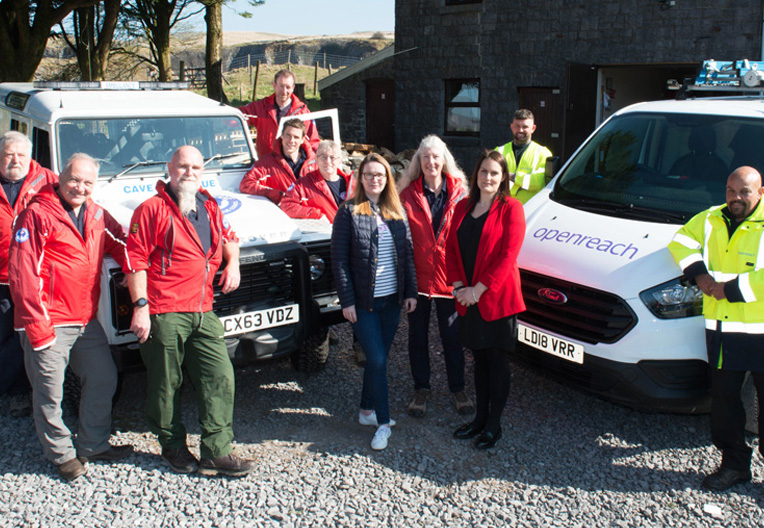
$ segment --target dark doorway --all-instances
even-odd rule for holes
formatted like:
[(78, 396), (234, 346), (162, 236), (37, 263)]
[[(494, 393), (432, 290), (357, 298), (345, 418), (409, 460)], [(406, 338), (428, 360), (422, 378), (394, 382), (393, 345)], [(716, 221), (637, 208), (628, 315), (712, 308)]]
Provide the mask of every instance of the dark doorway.
[(395, 152), (394, 133), (394, 114), (395, 110), (394, 91), (394, 81), (390, 79), (373, 79), (366, 82), (366, 142), (375, 145), (385, 147)]
[(536, 127), (532, 140), (550, 149), (555, 156), (560, 155), (562, 144), (563, 117), (561, 92), (559, 88), (527, 87), (519, 87), (519, 108), (529, 109), (533, 114)]
[(597, 84), (598, 74), (597, 69), (594, 65), (582, 64), (570, 64), (568, 68), (567, 83), (567, 101), (565, 111), (565, 119), (564, 128), (565, 132), (563, 149), (560, 156), (563, 161), (569, 158), (573, 153), (595, 128), (597, 105)]

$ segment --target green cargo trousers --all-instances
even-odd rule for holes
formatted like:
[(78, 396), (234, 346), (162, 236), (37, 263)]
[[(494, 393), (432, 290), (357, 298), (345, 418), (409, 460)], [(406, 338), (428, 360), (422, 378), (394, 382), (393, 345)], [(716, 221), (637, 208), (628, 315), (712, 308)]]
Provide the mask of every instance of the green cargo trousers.
[(182, 312), (151, 315), (151, 334), (148, 340), (141, 345), (141, 355), (147, 370), (147, 382), (148, 388), (146, 413), (150, 429), (157, 436), (162, 447), (170, 449), (186, 446), (186, 430), (181, 420), (180, 391), (183, 380), (182, 366), (186, 367), (196, 394), (200, 426), (202, 431), (200, 453), (202, 458), (214, 458), (227, 455), (232, 451), (231, 442), (233, 438), (232, 420), (234, 395), (234, 373), (223, 338), (224, 330), (218, 318), (213, 312), (199, 313)]

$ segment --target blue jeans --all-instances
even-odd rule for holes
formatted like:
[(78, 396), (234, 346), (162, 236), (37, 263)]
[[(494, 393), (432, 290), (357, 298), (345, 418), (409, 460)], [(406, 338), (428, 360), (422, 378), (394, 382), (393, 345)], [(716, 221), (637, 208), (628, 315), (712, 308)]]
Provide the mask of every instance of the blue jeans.
[(432, 301), (425, 296), (419, 294), (416, 310), (408, 315), (409, 323), (409, 356), (412, 375), (414, 382), (414, 389), (430, 389), (429, 325), (432, 302), (434, 300), (445, 362), (448, 385), (451, 393), (463, 391), (465, 384), (464, 373), (465, 367), (464, 352), (459, 340), (458, 327), (458, 318), (454, 316), (453, 323), (449, 325), (449, 320), (456, 312), (454, 299), (444, 298), (433, 298)]
[(387, 358), (399, 323), (401, 308), (398, 302), (398, 295), (394, 294), (389, 296), (374, 298), (373, 310), (357, 309), (357, 321), (353, 326), (358, 339), (362, 346), (366, 356), (366, 365), (364, 369), (363, 384), (360, 407), (364, 410), (375, 410), (378, 424), (388, 424), (390, 420), (389, 409), (387, 373)]

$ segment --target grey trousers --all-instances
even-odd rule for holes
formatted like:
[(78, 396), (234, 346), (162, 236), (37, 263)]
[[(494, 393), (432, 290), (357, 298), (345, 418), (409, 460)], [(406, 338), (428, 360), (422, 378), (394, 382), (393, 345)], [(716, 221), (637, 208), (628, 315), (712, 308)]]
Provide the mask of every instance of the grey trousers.
[[(109, 447), (109, 439), (111, 432), (111, 406), (117, 383), (117, 372), (104, 331), (96, 319), (84, 327), (60, 327), (55, 329), (56, 340), (53, 346), (34, 352), (25, 332), (20, 332), (20, 338), (25, 354), (25, 365), (33, 390), (33, 411), (36, 430), (46, 457), (56, 465), (69, 461), (78, 455), (89, 456), (106, 451)], [(81, 395), (79, 413), (79, 422), (76, 450), (72, 441), (72, 434), (63, 421), (61, 404), (65, 371), (68, 364), (81, 381)]]

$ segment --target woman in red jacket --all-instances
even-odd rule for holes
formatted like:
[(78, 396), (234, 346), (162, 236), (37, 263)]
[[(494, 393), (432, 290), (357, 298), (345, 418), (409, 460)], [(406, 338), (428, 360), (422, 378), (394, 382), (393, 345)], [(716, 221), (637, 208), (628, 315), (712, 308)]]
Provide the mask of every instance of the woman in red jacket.
[(454, 406), (459, 414), (472, 414), (474, 407), (464, 391), (464, 351), (458, 340), (458, 329), (455, 321), (453, 297), (450, 286), (446, 279), (445, 246), (455, 206), (466, 194), (466, 178), (443, 141), (435, 135), (427, 135), (422, 141), (401, 181), (401, 199), (408, 217), (413, 244), (416, 249), (414, 256), (417, 277), (418, 293), (417, 309), (409, 315), (409, 355), (411, 371), (414, 383), (414, 395), (407, 412), (414, 417), (424, 416), (430, 389), (429, 324), (433, 301), (436, 310), (445, 363), (448, 386)]
[(520, 202), (510, 196), (508, 171), (505, 159), (497, 151), (485, 151), (480, 157), (472, 174), (468, 198), (457, 205), (447, 243), (446, 255), (448, 280), (453, 286), (459, 320), (459, 334), (462, 345), (472, 350), (475, 362), (474, 370), (476, 398), (476, 414), (473, 421), (456, 429), (454, 437), (462, 439), (477, 437), (473, 444), (476, 449), (492, 448), (501, 437), (500, 419), (509, 394), (510, 376), (507, 352), (514, 349), (516, 341), (516, 314), (525, 309), (521, 291), (517, 258), (524, 237), (525, 225), (524, 211)]

